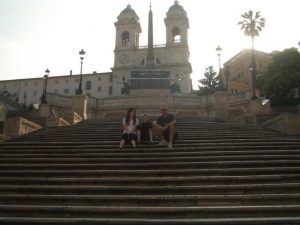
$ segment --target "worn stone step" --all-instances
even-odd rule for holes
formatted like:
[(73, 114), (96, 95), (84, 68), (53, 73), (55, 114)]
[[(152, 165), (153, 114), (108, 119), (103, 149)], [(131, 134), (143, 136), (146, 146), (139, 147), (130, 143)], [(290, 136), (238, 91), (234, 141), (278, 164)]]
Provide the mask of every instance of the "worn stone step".
[(146, 170), (130, 170), (126, 169), (114, 170), (111, 169), (107, 170), (95, 170), (91, 169), (87, 170), (65, 170), (61, 169), (51, 170), (38, 170), (34, 169), (30, 170), (29, 169), (15, 170), (0, 170), (0, 177), (9, 176), (38, 177), (42, 176), (51, 177), (88, 177), (86, 176), (93, 177), (135, 177), (158, 176), (165, 177), (188, 176), (211, 175), (218, 175), (222, 176), (227, 175), (233, 176), (242, 175), (263, 175), (286, 174), (300, 174), (300, 167), (291, 167), (287, 166), (281, 167), (269, 167), (241, 168), (222, 168), (200, 169), (159, 169), (153, 168)]
[(153, 168), (160, 169), (175, 169), (186, 168), (190, 169), (221, 168), (230, 168), (249, 167), (253, 167), (253, 168), (261, 166), (265, 167), (272, 167), (277, 166), (277, 167), (289, 165), (290, 167), (294, 166), (296, 167), (300, 166), (300, 160), (266, 160), (240, 161), (224, 161), (202, 162), (192, 162), (188, 161), (170, 162), (160, 162), (124, 163), (85, 163), (87, 164), (73, 163), (68, 164), (66, 163), (57, 164), (51, 163), (36, 164), (30, 163), (26, 164), (16, 163), (10, 163), (12, 164), (4, 163), (0, 164), (0, 170), (10, 170), (33, 169), (43, 170), (60, 169), (67, 169), (71, 170), (75, 169), (130, 169), (134, 170), (143, 169), (149, 169)]
[(27, 216), (29, 212), (33, 215), (37, 215), (41, 217), (47, 217), (51, 216), (58, 217), (65, 217), (70, 218), (75, 217), (98, 218), (122, 218), (159, 219), (166, 218), (164, 219), (201, 218), (247, 218), (250, 216), (254, 218), (261, 218), (269, 216), (277, 217), (286, 216), (299, 216), (300, 209), (300, 205), (288, 205), (266, 206), (236, 206), (202, 207), (136, 207), (100, 206), (69, 206), (65, 205), (57, 206), (47, 206), (39, 205), (35, 206), (31, 205), (0, 205), (0, 216), (5, 217), (9, 216), (14, 217), (18, 217)]
[(182, 195), (201, 194), (239, 194), (276, 194), (280, 193), (285, 194), (297, 194), (300, 190), (300, 183), (270, 183), (266, 184), (244, 184), (222, 185), (194, 185), (190, 186), (188, 185), (174, 186), (170, 185), (150, 186), (138, 186), (112, 185), (108, 186), (102, 185), (4, 185), (0, 184), (0, 194), (70, 194), (94, 194), (121, 195), (134, 193), (138, 195), (152, 195), (171, 194), (169, 195), (178, 194)]
[(52, 147), (39, 148), (32, 150), (29, 148), (21, 150), (8, 149), (0, 151), (0, 158), (15, 158), (16, 160), (19, 158), (67, 158), (73, 159), (74, 158), (109, 158), (119, 157), (126, 158), (142, 157), (146, 158), (151, 157), (166, 157), (207, 156), (243, 156), (250, 155), (248, 156), (271, 155), (288, 155), (297, 156), (300, 152), (297, 146), (288, 150), (283, 150), (283, 147), (258, 147), (253, 146), (240, 148), (239, 146), (215, 147), (178, 147), (170, 151), (165, 148), (147, 149), (126, 149), (122, 150), (116, 149), (100, 149), (95, 147), (93, 148), (88, 147), (83, 150), (82, 148), (75, 148), (70, 145), (68, 149), (61, 146), (57, 146), (57, 148)]
[[(119, 140), (104, 143), (100, 141), (101, 142), (94, 142), (78, 141), (74, 142), (68, 141), (59, 141), (45, 142), (41, 141), (37, 142), (28, 142), (10, 143), (6, 143), (1, 146), (1, 149), (8, 148), (8, 146), (15, 149), (18, 148), (22, 148), (28, 146), (35, 146), (34, 148), (46, 146), (56, 146), (65, 147), (70, 146), (80, 148), (78, 147), (84, 148), (93, 146), (97, 148), (102, 147), (100, 148), (106, 149), (104, 148), (118, 147)], [(241, 147), (253, 146), (257, 147), (264, 146), (276, 147), (281, 146), (287, 147), (291, 146), (300, 149), (300, 142), (285, 141), (272, 142), (256, 141), (248, 141), (237, 143), (224, 142), (212, 141), (210, 143), (198, 141), (188, 143), (186, 142), (175, 142), (173, 146), (180, 147), (211, 147), (224, 146), (222, 147), (231, 146), (243, 146)], [(160, 148), (163, 146), (155, 145), (141, 145), (137, 147), (155, 148)]]
[(296, 225), (300, 224), (300, 217), (296, 216), (292, 217), (287, 216), (277, 217), (268, 217), (266, 216), (258, 218), (253, 218), (252, 216), (240, 218), (236, 217), (232, 218), (228, 217), (224, 218), (209, 218), (201, 219), (197, 218), (173, 219), (149, 219), (119, 218), (111, 218), (107, 219), (97, 218), (82, 218), (78, 217), (72, 218), (59, 217), (61, 218), (49, 217), (27, 217), (0, 217), (0, 225), (47, 225), (51, 224), (56, 225), (60, 225), (64, 224), (69, 225), (121, 225)]
[(86, 177), (82, 178), (74, 177), (69, 177), (49, 178), (43, 177), (35, 178), (12, 176), (0, 177), (0, 183), (7, 185), (35, 185), (39, 184), (48, 185), (113, 185), (139, 185), (143, 186), (158, 185), (193, 185), (199, 185), (203, 184), (207, 185), (242, 184), (255, 184), (280, 183), (295, 183), (300, 182), (300, 174), (280, 174), (278, 175), (259, 175), (237, 176), (188, 176), (166, 177), (159, 177), (155, 176), (149, 177), (107, 177), (103, 178), (99, 177)]
[(182, 206), (230, 206), (263, 205), (275, 205), (279, 204), (292, 205), (297, 205), (300, 201), (300, 194), (255, 194), (233, 195), (228, 194), (224, 195), (149, 195), (76, 195), (59, 195), (55, 194), (51, 195), (50, 194), (40, 195), (36, 194), (32, 195), (28, 194), (0, 194), (0, 205), (12, 205), (16, 204), (29, 205), (64, 205), (62, 204), (77, 206), (75, 205), (88, 206)]
[(72, 163), (125, 163), (136, 163), (146, 162), (144, 163), (153, 162), (181, 162), (179, 161), (188, 162), (196, 162), (225, 161), (233, 161), (242, 160), (246, 161), (261, 160), (300, 160), (300, 150), (299, 154), (289, 155), (277, 154), (275, 153), (267, 155), (224, 155), (202, 156), (194, 155), (188, 156), (188, 154), (176, 156), (177, 155), (165, 155), (165, 157), (161, 157), (148, 155), (144, 157), (140, 155), (133, 156), (133, 155), (123, 157), (120, 153), (120, 156), (115, 154), (110, 157), (105, 155), (101, 155), (101, 157), (84, 157), (86, 158), (76, 157), (60, 158), (48, 156), (49, 157), (29, 157), (23, 154), (21, 158), (13, 157), (0, 157), (0, 163), (6, 164), (7, 163), (14, 163), (18, 164), (22, 163), (25, 164), (36, 163), (40, 164), (45, 163), (67, 163), (65, 164)]

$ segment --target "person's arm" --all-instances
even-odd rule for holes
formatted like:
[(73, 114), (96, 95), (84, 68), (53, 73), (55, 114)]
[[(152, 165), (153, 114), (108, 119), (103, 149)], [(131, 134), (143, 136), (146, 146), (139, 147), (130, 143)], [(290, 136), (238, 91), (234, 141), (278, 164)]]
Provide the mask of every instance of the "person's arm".
[(128, 133), (128, 126), (125, 121), (125, 119), (123, 119), (123, 128), (125, 133)]
[(176, 120), (174, 116), (172, 115), (171, 119), (172, 121), (165, 126), (164, 129), (167, 129), (169, 126), (174, 125), (176, 124)]
[(137, 131), (137, 127), (139, 124), (139, 120), (137, 118), (136, 121), (135, 126), (134, 126), (132, 131), (135, 132)]
[(159, 117), (158, 119), (153, 122), (153, 125), (161, 129), (165, 129), (161, 126), (160, 119)]
[(176, 124), (176, 120), (174, 118), (174, 120), (170, 122), (170, 123), (165, 126), (165, 128), (166, 128), (172, 125)]

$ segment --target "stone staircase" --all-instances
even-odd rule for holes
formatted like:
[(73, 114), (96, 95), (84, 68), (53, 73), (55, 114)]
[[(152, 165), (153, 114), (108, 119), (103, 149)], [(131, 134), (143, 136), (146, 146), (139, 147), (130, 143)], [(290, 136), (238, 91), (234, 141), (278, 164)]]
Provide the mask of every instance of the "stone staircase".
[(19, 138), (0, 144), (0, 225), (39, 224), (79, 224), (85, 225), (96, 224), (109, 225), (134, 224), (138, 225), (159, 224), (165, 225), (176, 224), (181, 225), (190, 224), (220, 225), (225, 224), (250, 225), (291, 225), (300, 224), (300, 138), (295, 136), (291, 137), (255, 126), (246, 126), (196, 119), (178, 120), (179, 138), (172, 151), (163, 146), (140, 144), (135, 150), (128, 145), (122, 150), (118, 149), (121, 127), (120, 122), (108, 122), (101, 120), (88, 120), (73, 126), (42, 129)]

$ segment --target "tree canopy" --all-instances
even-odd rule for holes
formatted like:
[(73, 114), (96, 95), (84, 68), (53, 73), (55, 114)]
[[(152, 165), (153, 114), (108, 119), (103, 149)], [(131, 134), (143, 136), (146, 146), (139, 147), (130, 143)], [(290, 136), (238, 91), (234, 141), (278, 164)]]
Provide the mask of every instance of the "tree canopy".
[(202, 85), (197, 87), (199, 87), (199, 94), (202, 95), (206, 95), (214, 93), (218, 88), (219, 86), (219, 80), (216, 72), (214, 71), (213, 66), (209, 66), (205, 68), (204, 78), (198, 81)]
[(241, 25), (241, 30), (243, 30), (245, 35), (248, 36), (249, 36), (253, 39), (255, 36), (259, 36), (259, 32), (264, 28), (265, 24), (265, 18), (262, 18), (259, 11), (255, 13), (254, 14), (252, 10), (249, 10), (248, 14), (247, 12), (241, 15), (241, 16), (243, 19), (242, 21), (238, 22), (238, 25)]
[(300, 54), (296, 48), (291, 48), (285, 50), (281, 52), (275, 52), (273, 56), (273, 62), (269, 65), (267, 70), (259, 80), (260, 88), (266, 96), (266, 97), (271, 98), (281, 97), (287, 98), (294, 97), (294, 93), (295, 89), (300, 87)]

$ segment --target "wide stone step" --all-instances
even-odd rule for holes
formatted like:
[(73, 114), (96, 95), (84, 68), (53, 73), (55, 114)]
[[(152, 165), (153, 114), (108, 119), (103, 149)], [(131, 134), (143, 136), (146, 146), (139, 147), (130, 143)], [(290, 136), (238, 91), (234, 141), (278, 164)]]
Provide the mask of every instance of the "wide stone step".
[(32, 195), (28, 194), (0, 194), (0, 205), (16, 205), (20, 204), (25, 205), (65, 205), (74, 206), (78, 205), (85, 206), (182, 206), (231, 206), (262, 205), (276, 205), (280, 204), (291, 205), (297, 205), (300, 201), (300, 194), (255, 194), (233, 195), (225, 194), (227, 195), (151, 195), (79, 195), (62, 195), (52, 194), (54, 195), (47, 194), (43, 195), (37, 194)]
[(125, 163), (123, 162), (132, 163), (136, 163), (146, 162), (144, 163), (153, 162), (182, 162), (180, 161), (189, 162), (196, 162), (223, 161), (242, 160), (246, 161), (261, 160), (300, 160), (300, 150), (299, 154), (289, 155), (283, 155), (274, 153), (269, 155), (228, 155), (206, 156), (199, 156), (195, 155), (187, 156), (188, 154), (183, 155), (179, 156), (173, 155), (168, 155), (165, 157), (160, 157), (148, 155), (145, 157), (139, 155), (135, 156), (130, 155), (129, 157), (125, 155), (125, 157), (119, 157), (116, 154), (111, 157), (106, 157), (106, 155), (102, 155), (101, 157), (87, 157), (83, 158), (79, 157), (71, 157), (63, 158), (51, 157), (49, 154), (49, 157), (39, 157), (41, 158), (33, 157), (29, 157), (24, 154), (22, 158), (12, 157), (0, 157), (0, 163), (6, 164), (7, 163), (14, 163), (18, 164), (21, 163), (25, 164), (36, 163), (40, 164), (47, 163), (67, 163), (65, 164), (74, 163)]
[(240, 146), (214, 147), (183, 147), (174, 149), (171, 151), (164, 148), (149, 149), (126, 149), (122, 150), (116, 149), (107, 149), (91, 148), (89, 147), (83, 150), (82, 148), (75, 148), (71, 146), (63, 148), (62, 146), (49, 147), (45, 147), (32, 150), (30, 147), (18, 150), (10, 149), (0, 151), (0, 158), (14, 158), (17, 160), (21, 158), (50, 158), (62, 159), (85, 158), (92, 158), (96, 159), (105, 158), (133, 158), (164, 157), (186, 157), (209, 156), (220, 156), (218, 157), (227, 156), (246, 156), (275, 155), (289, 155), (296, 156), (300, 154), (300, 151), (297, 146), (290, 147), (288, 151), (279, 146), (260, 146), (259, 148), (255, 146), (245, 147), (241, 150)]
[(154, 185), (154, 186), (161, 185), (203, 185), (201, 184), (208, 185), (241, 184), (255, 184), (280, 183), (285, 183), (283, 182), (291, 183), (300, 182), (300, 174), (280, 174), (278, 175), (270, 175), (226, 176), (205, 176), (163, 177), (119, 177), (117, 178), (113, 177), (109, 178), (109, 177), (104, 178), (98, 177), (87, 177), (81, 178), (75, 177), (69, 178), (71, 177), (48, 178), (44, 177), (36, 178), (28, 178), (15, 176), (7, 177), (0, 177), (0, 184), (11, 185), (35, 185), (39, 184), (48, 185), (135, 185), (147, 186)]
[(270, 216), (276, 217), (287, 216), (299, 216), (300, 209), (300, 205), (296, 205), (258, 206), (236, 206), (214, 207), (136, 207), (100, 206), (69, 206), (65, 205), (57, 206), (47, 206), (39, 205), (35, 206), (29, 205), (0, 205), (0, 216), (4, 217), (8, 216), (13, 217), (20, 217), (27, 216), (29, 212), (32, 215), (37, 215), (40, 217), (50, 217), (48, 216), (70, 218), (74, 217), (99, 218), (123, 218), (160, 219), (201, 218), (247, 218), (250, 216), (253, 218), (262, 218)]
[(232, 218), (228, 217), (224, 218), (213, 218), (197, 219), (193, 218), (179, 219), (144, 219), (122, 218), (111, 218), (107, 219), (97, 218), (82, 218), (78, 217), (72, 218), (59, 217), (61, 218), (45, 217), (0, 217), (0, 224), (3, 225), (50, 225), (48, 224), (59, 225), (63, 224), (70, 225), (77, 225), (81, 224), (88, 225), (159, 225), (224, 225), (295, 225), (300, 224), (300, 217), (296, 216), (292, 217), (285, 216), (279, 217), (267, 217), (265, 216), (260, 218), (246, 217), (240, 218), (236, 217)]
[[(14, 143), (8, 143), (2, 144), (1, 149), (8, 148), (20, 148), (28, 146), (32, 148), (36, 148), (44, 146), (46, 147), (53, 146), (68, 147), (66, 146), (79, 147), (84, 148), (94, 146), (92, 147), (101, 148), (118, 147), (119, 140), (112, 141), (104, 143), (100, 141), (89, 142), (85, 141), (79, 141), (78, 139), (75, 141), (53, 141), (51, 142), (33, 141)], [(276, 141), (272, 142), (268, 141), (261, 141), (257, 140), (256, 142), (254, 141), (234, 142), (232, 143), (224, 141), (212, 141), (208, 143), (206, 142), (202, 142), (199, 140), (194, 141), (185, 141), (175, 142), (174, 146), (179, 147), (202, 147), (231, 146), (241, 146), (245, 147), (250, 146), (257, 146), (255, 147), (264, 146), (282, 146), (286, 147), (293, 146), (300, 148), (300, 142), (288, 141)], [(159, 148), (163, 147), (159, 145), (140, 144), (137, 148), (146, 148), (150, 149), (153, 148)], [(125, 145), (128, 146), (130, 145)]]
[(184, 168), (188, 169), (223, 168), (254, 167), (253, 168), (261, 166), (267, 167), (271, 167), (275, 166), (279, 167), (281, 166), (283, 167), (287, 165), (296, 167), (300, 166), (300, 160), (262, 160), (244, 161), (240, 161), (224, 161), (202, 162), (192, 162), (188, 161), (186, 162), (182, 161), (178, 162), (160, 162), (126, 163), (88, 163), (84, 164), (78, 163), (72, 163), (68, 164), (66, 163), (56, 164), (52, 163), (50, 164), (42, 163), (44, 164), (36, 163), (38, 164), (29, 163), (25, 164), (11, 163), (4, 163), (0, 164), (0, 170), (5, 170), (36, 169), (40, 170), (57, 169), (71, 169), (69, 170), (78, 169), (131, 169), (135, 170), (140, 169), (149, 169), (153, 168), (160, 169), (177, 169)]
[(230, 176), (251, 175), (263, 175), (286, 174), (300, 174), (300, 167), (290, 167), (287, 165), (283, 167), (274, 167), (236, 168), (223, 168), (201, 169), (158, 169), (154, 168), (146, 170), (130, 170), (126, 169), (114, 170), (111, 169), (107, 170), (82, 170), (84, 169), (76, 170), (65, 170), (61, 169), (51, 170), (38, 170), (34, 169), (30, 170), (26, 169), (18, 170), (0, 170), (0, 177), (11, 176), (36, 177), (75, 177), (125, 177), (149, 177), (157, 176), (166, 177), (189, 176), (211, 175), (218, 176), (222, 176), (226, 175)]
[(4, 185), (0, 184), (0, 194), (86, 194), (117, 195), (121, 195), (134, 193), (138, 195), (158, 195), (167, 194), (171, 195), (176, 194), (184, 195), (217, 194), (277, 194), (285, 194), (290, 193), (297, 194), (300, 190), (300, 183), (270, 183), (268, 184), (244, 184), (222, 185), (196, 185), (188, 186), (190, 185), (174, 186), (170, 185), (148, 186), (127, 186), (123, 185), (119, 186), (115, 185), (111, 186), (99, 185)]

